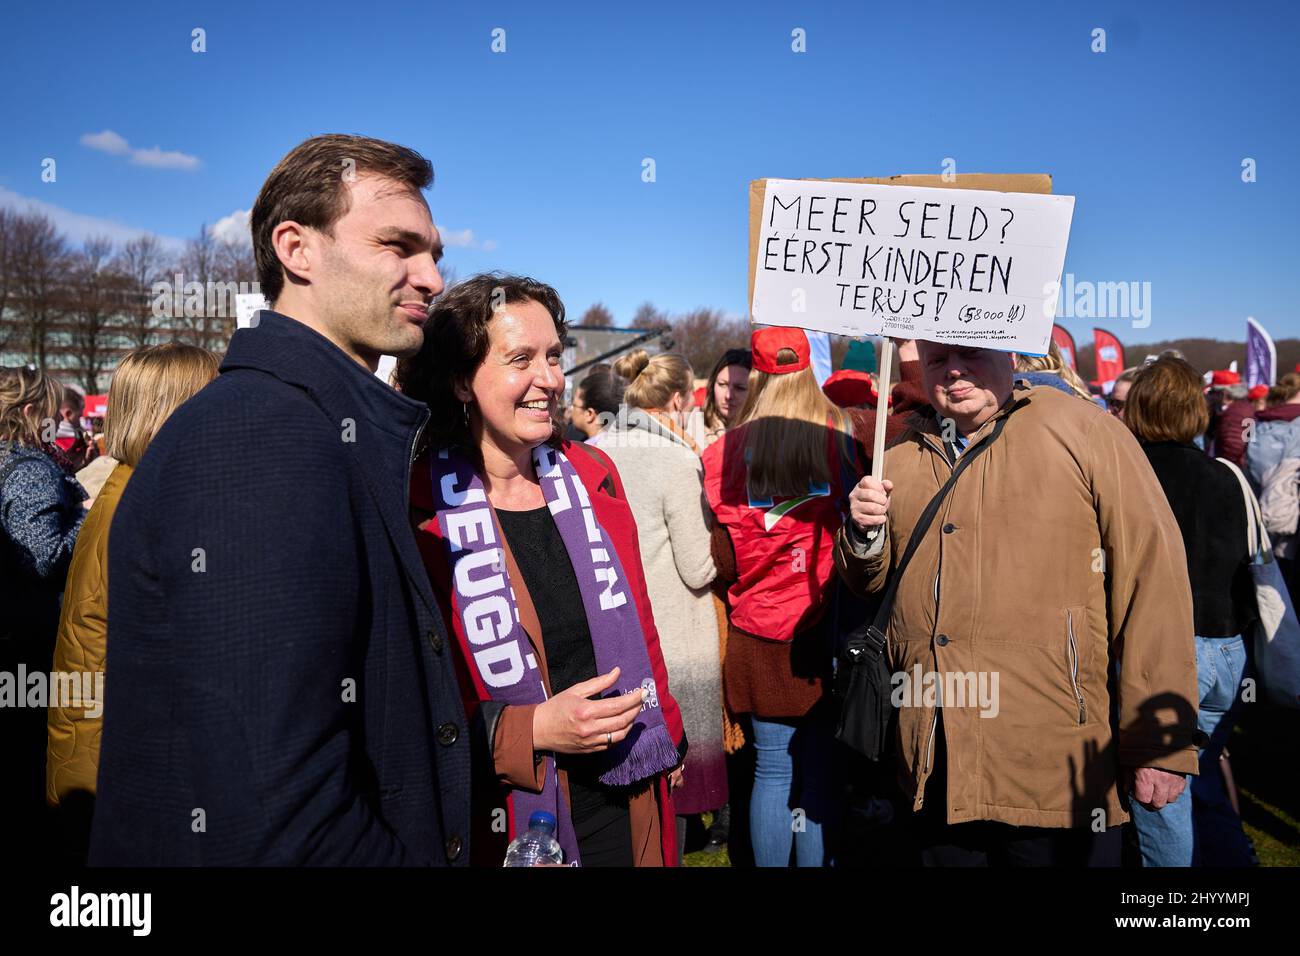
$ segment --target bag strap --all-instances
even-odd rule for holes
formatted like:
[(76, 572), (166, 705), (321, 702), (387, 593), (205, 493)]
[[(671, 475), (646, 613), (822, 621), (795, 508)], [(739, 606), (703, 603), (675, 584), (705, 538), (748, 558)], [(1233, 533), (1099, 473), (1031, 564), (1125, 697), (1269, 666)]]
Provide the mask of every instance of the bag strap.
[(958, 459), (950, 477), (929, 502), (915, 525), (901, 560), (892, 575), (872, 626), (882, 633), (892, 611), (892, 606), (902, 576), (947, 496), (964, 470), (997, 439), (1006, 423), (1011, 411), (1015, 411), (1016, 405), (997, 421), (992, 431), (973, 446), (967, 448)]
[[(1258, 563), (1261, 555), (1269, 555), (1271, 551), (1271, 543), (1264, 525), (1261, 507), (1244, 474), (1231, 460), (1220, 457), (1215, 459), (1231, 470), (1236, 477), (1241, 487), (1247, 516), (1247, 552), (1252, 561)], [(1265, 556), (1264, 561), (1269, 560)]]

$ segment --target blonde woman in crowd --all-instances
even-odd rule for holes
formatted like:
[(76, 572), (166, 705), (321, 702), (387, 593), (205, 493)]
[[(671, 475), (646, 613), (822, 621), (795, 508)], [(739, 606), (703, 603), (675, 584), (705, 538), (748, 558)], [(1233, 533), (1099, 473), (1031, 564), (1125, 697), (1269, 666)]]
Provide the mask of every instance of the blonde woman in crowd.
[[(86, 492), (61, 466), (54, 454), (61, 454), (53, 443), (63, 390), (57, 379), (31, 366), (0, 369), (0, 596), (3, 600), (0, 618), (0, 673), (48, 673), (65, 577), (85, 515)], [(41, 707), (0, 707), (0, 764), (5, 778), (0, 790), (0, 815), (13, 835), (15, 860), (45, 849), (47, 814), (44, 806), (42, 781), (45, 751), (45, 720)]]
[[(757, 866), (828, 866), (834, 858), (834, 831), (840, 812), (832, 778), (834, 707), (829, 694), (832, 653), (827, 612), (835, 573), (831, 554), (849, 490), (870, 468), (863, 449), (872, 447), (874, 416), (840, 409), (823, 393), (812, 370), (809, 342), (801, 329), (763, 328), (752, 335), (753, 370), (747, 399), (735, 426), (725, 431), (703, 456), (707, 497), (718, 523), (712, 546), (720, 580), (728, 582), (729, 628), (724, 666), (724, 691), (731, 711), (749, 717), (746, 733), (755, 743), (756, 765), (749, 814), (750, 837)], [(903, 423), (893, 415), (885, 423), (890, 437), (902, 431)], [(804, 810), (799, 831), (791, 827), (791, 808)]]
[(642, 349), (619, 358), (613, 370), (626, 384), (622, 393), (626, 409), (605, 432), (600, 445), (618, 467), (636, 521), (647, 585), (673, 692), (681, 708), (689, 745), (682, 788), (674, 791), (679, 855), (684, 844), (687, 817), (720, 809), (728, 800), (722, 732), (721, 667), (717, 620), (709, 587), (717, 573), (710, 553), (708, 509), (703, 494), (703, 471), (698, 448), (683, 428), (693, 406), (693, 369), (682, 356), (668, 353), (651, 357)]
[(46, 801), (57, 809), (63, 847), (70, 861), (84, 861), (96, 783), (102, 716), (102, 688), (108, 629), (108, 532), (119, 500), (146, 447), (175, 410), (217, 376), (217, 356), (203, 349), (177, 342), (134, 350), (125, 357), (114, 374), (110, 390), (106, 437), (108, 453), (118, 463), (99, 492), (83, 526), (72, 555), (52, 662), (56, 671), (77, 675), (81, 687), (94, 687), (95, 697), (75, 707), (68, 701), (52, 702), (48, 717), (48, 749), (45, 778)]

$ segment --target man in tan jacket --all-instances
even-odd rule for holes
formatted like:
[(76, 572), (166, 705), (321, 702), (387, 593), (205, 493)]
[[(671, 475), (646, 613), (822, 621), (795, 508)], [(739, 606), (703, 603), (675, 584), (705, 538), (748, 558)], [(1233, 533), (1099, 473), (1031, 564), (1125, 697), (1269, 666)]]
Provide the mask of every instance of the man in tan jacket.
[(1011, 356), (993, 350), (920, 342), (924, 386), (937, 415), (922, 419), (885, 453), (883, 482), (865, 476), (850, 495), (850, 517), (836, 539), (836, 565), (849, 588), (864, 595), (883, 591), (927, 503), (946, 482), (963, 452), (995, 436), (952, 486), (901, 580), (887, 625), (898, 725), (899, 772), (904, 794), (914, 805), (913, 831), (923, 862), (932, 865), (1116, 863), (1128, 798), (1155, 809), (1174, 801), (1196, 767), (1196, 671), (1191, 597), (1182, 538), (1170, 508), (1137, 442), (1119, 421), (1088, 402), (1048, 387), (1013, 389)]

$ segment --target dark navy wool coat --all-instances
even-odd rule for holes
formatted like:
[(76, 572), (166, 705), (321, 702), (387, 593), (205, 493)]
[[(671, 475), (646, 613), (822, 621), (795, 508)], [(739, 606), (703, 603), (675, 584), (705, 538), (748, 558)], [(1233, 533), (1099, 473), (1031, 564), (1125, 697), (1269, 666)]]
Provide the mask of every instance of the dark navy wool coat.
[(408, 522), (408, 472), (428, 410), (385, 385), (322, 336), (291, 318), (263, 310), (256, 327), (235, 332), (219, 377), (172, 416), (145, 453), (118, 507), (109, 538), (109, 619), (103, 737), (90, 856), (92, 865), (464, 865), (469, 859), (470, 742), (447, 636)]

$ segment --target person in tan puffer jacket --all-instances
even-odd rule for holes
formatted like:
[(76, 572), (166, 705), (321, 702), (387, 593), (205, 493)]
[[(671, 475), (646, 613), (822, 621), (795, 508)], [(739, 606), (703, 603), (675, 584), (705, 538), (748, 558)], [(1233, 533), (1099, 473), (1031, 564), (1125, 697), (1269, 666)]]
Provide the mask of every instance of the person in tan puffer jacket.
[(903, 577), (886, 626), (898, 711), (898, 773), (922, 862), (935, 865), (1119, 863), (1119, 834), (1131, 798), (1154, 810), (1174, 801), (1197, 768), (1197, 681), (1191, 594), (1181, 534), (1160, 485), (1136, 441), (1121, 423), (1096, 407), (1050, 388), (1012, 389), (1011, 359), (1005, 352), (921, 342), (922, 375), (936, 414), (914, 418), (914, 428), (885, 452), (883, 481), (863, 477), (850, 497), (850, 517), (837, 536), (835, 561), (846, 584), (861, 595), (883, 590), (923, 510), (967, 451), (1003, 427), (950, 490)]
[(46, 801), (58, 809), (65, 854), (74, 859), (84, 858), (97, 775), (102, 718), (104, 671), (108, 628), (107, 595), (108, 536), (114, 512), (133, 471), (148, 445), (173, 411), (215, 377), (218, 365), (216, 355), (193, 346), (170, 343), (137, 349), (126, 356), (115, 373), (110, 390), (107, 435), (108, 453), (119, 461), (100, 490), (77, 539), (67, 579), (52, 664), (56, 674), (74, 675), (76, 687), (85, 689), (78, 700), (51, 699), (48, 721), (48, 747), (46, 769)]

